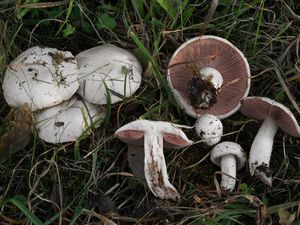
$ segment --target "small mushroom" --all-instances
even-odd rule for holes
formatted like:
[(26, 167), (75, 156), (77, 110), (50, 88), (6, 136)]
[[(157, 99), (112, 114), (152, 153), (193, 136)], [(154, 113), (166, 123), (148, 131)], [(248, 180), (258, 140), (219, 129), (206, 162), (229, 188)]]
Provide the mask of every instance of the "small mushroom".
[(141, 78), (142, 67), (138, 60), (131, 52), (110, 44), (104, 44), (106, 45), (99, 46), (83, 51), (76, 56), (76, 60), (78, 61), (80, 69), (80, 86), (77, 93), (87, 101), (94, 104), (107, 104), (107, 91), (110, 95), (111, 103), (115, 103), (123, 100), (123, 98), (128, 97), (134, 94), (140, 86), (142, 77)]
[(217, 144), (213, 149), (210, 156), (211, 161), (215, 164), (221, 167), (222, 177), (221, 183), (220, 185), (222, 189), (231, 191), (234, 189), (236, 181), (236, 174), (237, 170), (239, 170), (244, 166), (246, 159), (245, 154), (242, 148), (239, 144), (232, 142), (223, 142), (218, 144)]
[(36, 122), (35, 126), (39, 137), (43, 140), (49, 143), (59, 143), (76, 141), (81, 135), (85, 132), (89, 133), (88, 129), (90, 129), (91, 124), (95, 122), (95, 127), (99, 121), (105, 117), (105, 111), (103, 107), (98, 105), (95, 105), (82, 101), (75, 96), (70, 99), (61, 103), (61, 104), (47, 108), (43, 110), (36, 112), (35, 116)]
[(195, 124), (195, 130), (197, 135), (209, 146), (217, 144), (220, 141), (223, 134), (223, 127), (222, 123), (216, 116), (209, 114), (205, 114), (198, 118)]
[[(164, 199), (178, 200), (180, 197), (177, 191), (171, 183), (169, 182), (168, 177), (166, 164), (163, 152), (163, 147), (168, 148), (180, 148), (188, 146), (192, 143), (186, 136), (183, 131), (179, 129), (176, 125), (168, 122), (143, 120), (137, 120), (127, 124), (120, 128), (115, 132), (115, 136), (131, 146), (131, 152), (136, 151), (143, 145), (144, 157), (143, 161), (144, 163), (143, 173), (149, 188), (155, 196)], [(141, 164), (140, 153), (135, 160), (131, 157), (131, 167), (134, 171), (135, 174), (139, 173), (141, 178), (142, 176), (138, 169)], [(134, 149), (134, 146), (138, 146), (138, 149)], [(136, 155), (132, 155), (133, 158)], [(137, 167), (137, 173), (135, 171)]]
[(250, 82), (250, 70), (247, 60), (241, 51), (228, 41), (219, 37), (207, 35), (203, 35), (189, 40), (180, 46), (173, 55), (169, 63), (167, 74), (168, 83), (173, 92), (175, 99), (179, 105), (184, 109), (187, 114), (193, 117), (198, 118), (205, 114), (211, 114), (216, 116), (220, 119), (226, 118), (235, 113), (240, 107), (240, 101), (249, 94)]
[(65, 100), (69, 99), (77, 90), (79, 86), (78, 78), (79, 68), (74, 56), (70, 52), (64, 51), (60, 51), (54, 48), (43, 47), (35, 46), (22, 53), (14, 60), (10, 64), (6, 70), (2, 86), (3, 90), (3, 94), (6, 101), (11, 107), (20, 107), (27, 103), (32, 111), (49, 107), (60, 103)]
[(273, 147), (273, 143), (274, 137), (279, 127), (286, 133), (292, 136), (296, 137), (300, 137), (300, 128), (292, 112), (288, 108), (281, 104), (275, 101), (265, 97), (247, 97), (242, 101), (242, 105), (240, 111), (244, 115), (251, 118), (264, 121), (255, 137), (250, 150), (249, 161), (249, 166), (251, 175), (255, 175), (259, 177), (265, 183), (270, 186), (272, 185), (272, 171), (269, 166), (272, 151)]

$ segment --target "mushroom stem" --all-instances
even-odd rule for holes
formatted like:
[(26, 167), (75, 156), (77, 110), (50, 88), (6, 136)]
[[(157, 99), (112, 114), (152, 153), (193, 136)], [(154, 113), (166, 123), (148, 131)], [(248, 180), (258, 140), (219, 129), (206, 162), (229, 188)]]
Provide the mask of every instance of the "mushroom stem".
[(255, 137), (250, 150), (249, 161), (250, 173), (252, 175), (256, 174), (265, 183), (270, 186), (272, 185), (272, 172), (269, 167), (269, 164), (271, 156), (273, 144), (274, 137), (278, 129), (277, 125), (271, 118), (266, 118), (260, 128), (256, 136)]
[(215, 89), (220, 89), (223, 83), (223, 78), (220, 72), (212, 67), (204, 67), (200, 69), (201, 78), (204, 80), (210, 80)]
[(231, 191), (234, 189), (236, 181), (234, 178), (236, 177), (236, 160), (234, 155), (230, 154), (228, 155), (224, 155), (221, 160), (221, 170), (223, 174), (222, 175), (221, 185), (220, 185), (223, 189)]
[(179, 200), (179, 195), (173, 185), (169, 182), (165, 160), (163, 152), (163, 139), (162, 135), (157, 135), (154, 133), (145, 133), (144, 140), (144, 154), (145, 152), (144, 167), (145, 177), (148, 185), (153, 194), (158, 197), (164, 199), (168, 199)]

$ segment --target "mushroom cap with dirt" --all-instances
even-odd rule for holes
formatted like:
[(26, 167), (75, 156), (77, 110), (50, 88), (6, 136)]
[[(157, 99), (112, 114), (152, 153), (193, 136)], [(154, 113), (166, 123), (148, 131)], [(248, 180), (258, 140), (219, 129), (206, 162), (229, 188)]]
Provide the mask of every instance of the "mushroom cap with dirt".
[(175, 52), (169, 62), (167, 75), (168, 83), (172, 90), (175, 98), (180, 107), (184, 109), (187, 114), (196, 118), (200, 117), (204, 114), (211, 114), (216, 116), (220, 119), (226, 118), (233, 114), (239, 109), (241, 100), (248, 95), (250, 84), (250, 69), (247, 60), (241, 51), (228, 41), (220, 37), (208, 35), (204, 35), (189, 40), (181, 45)]
[(210, 158), (212, 162), (220, 167), (221, 167), (222, 176), (221, 185), (220, 185), (222, 189), (231, 191), (234, 189), (236, 181), (236, 172), (244, 167), (246, 161), (246, 157), (244, 152), (242, 148), (239, 144), (233, 142), (225, 141), (227, 142), (222, 142), (216, 145), (213, 149), (211, 153)]
[(128, 97), (134, 94), (140, 86), (141, 82), (142, 67), (140, 63), (137, 59), (131, 52), (110, 44), (107, 44), (95, 47), (84, 51), (75, 56), (77, 61), (78, 61), (80, 69), (80, 86), (77, 93), (83, 97), (87, 101), (94, 104), (107, 104), (107, 94), (110, 94), (110, 103), (115, 103), (123, 100), (123, 98)]
[(69, 99), (77, 90), (79, 86), (78, 78), (79, 68), (74, 56), (69, 51), (61, 51), (54, 48), (42, 47), (36, 46), (28, 49), (22, 53), (10, 63), (5, 73), (2, 86), (3, 90), (3, 94), (6, 101), (11, 107), (20, 107), (27, 103), (31, 109), (33, 111), (49, 107), (60, 103), (65, 100)]
[(274, 100), (264, 97), (255, 97), (248, 97), (243, 100), (240, 112), (247, 117), (258, 120), (263, 120), (263, 123), (260, 128), (254, 139), (250, 150), (249, 159), (249, 167), (251, 175), (255, 175), (259, 177), (263, 182), (270, 186), (272, 185), (272, 171), (269, 166), (270, 162), (271, 155), (273, 148), (273, 144), (275, 135), (279, 127), (286, 133), (294, 137), (300, 137), (300, 127), (296, 119), (291, 111), (285, 106), (279, 103)]
[(196, 133), (201, 139), (205, 143), (210, 146), (217, 144), (220, 141), (223, 134), (223, 125), (221, 121), (215, 116), (211, 114), (205, 114), (198, 118), (195, 124), (195, 129)]
[(70, 99), (65, 101), (58, 105), (53, 106), (42, 110), (35, 113), (36, 124), (35, 126), (39, 137), (46, 142), (55, 144), (59, 143), (70, 142), (75, 141), (83, 135), (88, 135), (91, 131), (91, 125), (97, 127), (105, 116), (105, 110), (104, 106), (94, 105), (79, 99), (77, 96), (74, 96)]
[[(139, 177), (145, 177), (148, 186), (154, 195), (162, 199), (166, 199), (179, 200), (180, 197), (177, 191), (168, 179), (167, 169), (163, 151), (163, 147), (168, 148), (180, 148), (188, 146), (193, 143), (186, 136), (184, 132), (176, 125), (169, 122), (142, 120), (137, 120), (127, 124), (120, 128), (115, 132), (115, 136), (130, 145), (130, 150), (133, 154), (130, 159), (132, 169), (138, 171), (133, 171), (135, 175), (137, 173)], [(143, 146), (144, 154), (135, 154), (134, 152), (142, 149), (141, 146)], [(143, 167), (144, 176), (140, 170), (141, 167)]]

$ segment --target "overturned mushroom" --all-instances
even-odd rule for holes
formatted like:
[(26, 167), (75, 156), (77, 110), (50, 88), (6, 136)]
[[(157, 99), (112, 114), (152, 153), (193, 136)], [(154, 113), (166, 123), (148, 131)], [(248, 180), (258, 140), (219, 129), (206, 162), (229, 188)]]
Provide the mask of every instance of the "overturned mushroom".
[(178, 48), (173, 55), (169, 63), (168, 70), (168, 82), (173, 92), (174, 96), (180, 107), (182, 107), (188, 115), (196, 118), (200, 117), (204, 114), (211, 114), (216, 116), (220, 119), (226, 118), (233, 114), (239, 109), (241, 100), (248, 95), (250, 84), (250, 71), (248, 63), (242, 52), (227, 40), (219, 37), (207, 35), (204, 35), (187, 41)]
[[(154, 195), (163, 199), (167, 199), (178, 200), (180, 197), (177, 191), (169, 181), (167, 171), (165, 160), (163, 152), (163, 147), (170, 148), (181, 148), (190, 145), (192, 142), (186, 136), (183, 131), (179, 129), (176, 125), (168, 122), (143, 120), (138, 120), (127, 124), (120, 128), (115, 132), (115, 136), (128, 144), (133, 148), (143, 146), (144, 152), (144, 174), (147, 184)], [(135, 164), (134, 160), (131, 160), (131, 168), (139, 168), (141, 167)]]
[(77, 90), (79, 86), (78, 77), (79, 72), (78, 65), (74, 57), (70, 52), (62, 51), (52, 48), (36, 46), (28, 49), (11, 62), (6, 71), (2, 85), (4, 98), (9, 105), (13, 107), (19, 107), (27, 103), (32, 111), (49, 107), (60, 103), (65, 100), (69, 99)]
[(103, 107), (98, 105), (95, 105), (82, 101), (75, 96), (68, 100), (60, 104), (37, 112), (35, 116), (36, 120), (36, 127), (38, 135), (41, 139), (47, 142), (52, 143), (59, 143), (75, 141), (85, 132), (89, 133), (90, 126), (93, 124), (96, 126), (105, 115), (105, 111)]
[(264, 121), (254, 139), (250, 150), (249, 161), (249, 166), (251, 175), (255, 175), (261, 178), (262, 181), (270, 186), (272, 185), (272, 171), (269, 166), (272, 151), (273, 147), (273, 143), (274, 137), (279, 127), (286, 133), (292, 136), (296, 137), (300, 137), (300, 128), (292, 112), (288, 108), (281, 104), (275, 101), (265, 97), (246, 97), (242, 102), (242, 106), (240, 112), (244, 115), (251, 118)]
[(141, 77), (142, 69), (141, 65), (135, 56), (128, 51), (110, 44), (105, 44), (107, 45), (98, 46), (84, 51), (75, 56), (80, 66), (80, 86), (77, 93), (82, 96), (87, 101), (94, 104), (107, 104), (107, 93), (110, 93), (111, 103), (115, 103), (123, 100), (123, 98), (128, 97), (135, 93), (141, 84)]

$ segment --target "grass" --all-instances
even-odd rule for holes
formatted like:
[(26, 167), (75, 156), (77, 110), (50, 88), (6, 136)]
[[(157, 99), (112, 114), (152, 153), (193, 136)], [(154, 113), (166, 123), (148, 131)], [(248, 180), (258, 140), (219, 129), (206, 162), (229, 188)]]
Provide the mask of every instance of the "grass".
[[(166, 82), (166, 73), (168, 62), (174, 51), (186, 40), (196, 36), (203, 31), (205, 18), (210, 7), (210, 1), (142, 1), (138, 0), (92, 1), (16, 1), (6, 0), (0, 2), (0, 75), (2, 79), (8, 63), (30, 46), (39, 45), (71, 51), (74, 55), (89, 48), (106, 43), (111, 43), (134, 52), (143, 64), (144, 70), (142, 85), (135, 95), (117, 104), (111, 104), (103, 126), (92, 131), (90, 135), (77, 142), (60, 145), (51, 145), (43, 142), (34, 134), (30, 144), (20, 150), (0, 164), (0, 220), (2, 224), (97, 224), (198, 224), (299, 224), (300, 200), (300, 166), (299, 139), (289, 137), (280, 131), (276, 134), (271, 164), (275, 177), (272, 189), (267, 187), (257, 179), (250, 176), (247, 167), (238, 173), (239, 187), (231, 193), (216, 191), (215, 181), (220, 179), (218, 169), (208, 159), (209, 148), (199, 142), (186, 149), (165, 151), (170, 179), (182, 196), (182, 201), (178, 203), (156, 199), (146, 187), (133, 177), (126, 161), (126, 145), (114, 137), (114, 131), (119, 127), (138, 118), (167, 121), (192, 126), (196, 121), (177, 108)], [(243, 0), (239, 1), (221, 0), (205, 33), (226, 38), (240, 49), (249, 61), (252, 76), (250, 96), (265, 96), (283, 103), (289, 107), (299, 122), (300, 86), (299, 20), (300, 2), (289, 0), (281, 1)], [(253, 139), (261, 123), (244, 117), (237, 113), (223, 121), (226, 134), (222, 140), (238, 141), (248, 154)], [(1, 92), (0, 103), (1, 135), (8, 131), (3, 122), (10, 109), (6, 103)], [(198, 140), (193, 130), (183, 129), (191, 140)]]

